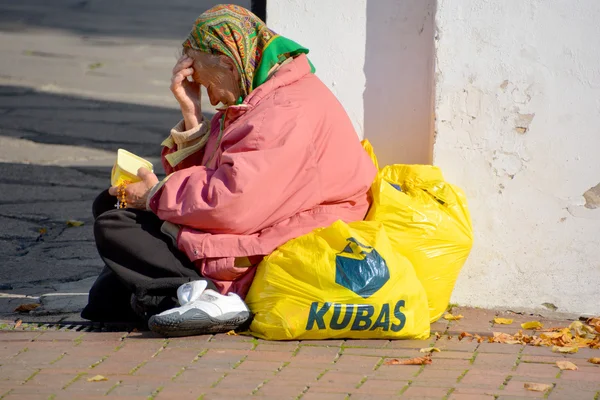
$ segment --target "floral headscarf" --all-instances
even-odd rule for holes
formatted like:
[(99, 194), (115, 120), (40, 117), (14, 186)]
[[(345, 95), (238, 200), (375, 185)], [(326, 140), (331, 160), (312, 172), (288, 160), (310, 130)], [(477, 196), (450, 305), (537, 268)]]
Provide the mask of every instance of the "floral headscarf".
[(244, 8), (236, 5), (228, 4), (224, 5), (218, 5), (206, 11), (198, 17), (193, 28), (188, 37), (183, 43), (183, 47), (218, 55), (225, 55), (233, 60), (241, 77), (240, 87), (241, 95), (238, 104), (257, 87), (264, 83), (269, 78), (269, 72), (276, 64), (280, 64), (288, 58), (302, 53), (306, 54), (310, 51), (291, 40), (277, 34), (268, 28), (264, 22), (251, 12)]

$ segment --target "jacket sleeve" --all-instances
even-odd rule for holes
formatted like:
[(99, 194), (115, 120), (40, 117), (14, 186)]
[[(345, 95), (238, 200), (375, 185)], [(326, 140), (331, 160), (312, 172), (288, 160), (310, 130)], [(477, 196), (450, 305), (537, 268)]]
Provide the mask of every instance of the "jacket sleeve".
[(172, 128), (168, 137), (162, 142), (161, 161), (164, 170), (167, 175), (172, 173), (177, 169), (176, 166), (172, 166), (168, 158), (169, 155), (175, 153), (180, 150), (184, 149), (195, 141), (200, 137), (210, 132), (211, 126), (211, 121), (203, 119), (199, 125), (189, 130), (185, 130), (185, 122), (182, 118), (179, 123)]
[[(293, 196), (296, 203), (309, 194), (319, 191), (315, 186), (316, 169), (311, 148), (313, 130), (301, 116), (301, 110), (288, 106), (283, 110), (273, 106), (229, 132), (223, 139), (223, 152), (217, 169), (210, 169), (203, 166), (196, 166), (177, 171), (168, 176), (149, 201), (149, 207), (160, 219), (211, 233), (245, 234), (256, 231), (256, 227), (265, 226), (280, 205)], [(302, 190), (307, 193), (298, 195)]]

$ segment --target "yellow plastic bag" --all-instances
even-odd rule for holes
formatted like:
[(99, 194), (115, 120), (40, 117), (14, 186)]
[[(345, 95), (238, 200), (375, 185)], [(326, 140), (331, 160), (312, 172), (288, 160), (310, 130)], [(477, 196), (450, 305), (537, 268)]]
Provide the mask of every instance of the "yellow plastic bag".
[(250, 332), (257, 337), (273, 340), (347, 338), (408, 338), (425, 339), (429, 337), (429, 314), (425, 292), (408, 260), (392, 250), (384, 228), (380, 223), (364, 221), (348, 224), (339, 221), (326, 228), (320, 229), (284, 244), (259, 264), (255, 278), (246, 299), (248, 306), (255, 315), (250, 327)]
[[(448, 306), (457, 277), (471, 250), (473, 238), (471, 221), (466, 199), (462, 190), (444, 181), (441, 171), (438, 167), (426, 165), (391, 165), (381, 168), (371, 188), (372, 204), (365, 220), (382, 222), (394, 249), (410, 260), (420, 281), (425, 289), (428, 297), (431, 322), (439, 319)], [(369, 142), (365, 140), (362, 144), (376, 164), (376, 158)]]

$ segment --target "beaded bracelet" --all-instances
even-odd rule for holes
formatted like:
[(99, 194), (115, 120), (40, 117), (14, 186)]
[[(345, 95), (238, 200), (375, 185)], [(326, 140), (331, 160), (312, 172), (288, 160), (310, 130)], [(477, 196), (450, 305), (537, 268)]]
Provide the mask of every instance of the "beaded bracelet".
[(125, 192), (126, 186), (131, 182), (125, 181), (118, 185), (117, 192), (117, 204), (116, 202), (115, 208), (121, 209), (122, 208), (127, 208), (127, 203), (126, 194)]

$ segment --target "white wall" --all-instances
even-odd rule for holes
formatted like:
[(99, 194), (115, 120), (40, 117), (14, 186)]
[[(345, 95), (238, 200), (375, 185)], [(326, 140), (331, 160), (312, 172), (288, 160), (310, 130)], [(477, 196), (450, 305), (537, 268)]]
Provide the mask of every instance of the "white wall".
[(362, 97), (365, 86), (365, 75), (363, 71), (365, 56), (366, 34), (366, 0), (267, 0), (267, 25), (276, 32), (310, 49), (309, 57), (315, 66), (317, 75), (334, 93), (344, 106), (350, 116), (359, 136), (363, 137), (363, 126), (364, 114)]
[(443, 168), (447, 179), (465, 188), (469, 199), (476, 237), (473, 253), (462, 273), (454, 294), (454, 302), (476, 306), (511, 308), (541, 308), (543, 303), (553, 303), (560, 311), (600, 314), (600, 207), (600, 188), (587, 194), (587, 206), (583, 194), (600, 182), (600, 4), (597, 0), (566, 1), (562, 0), (438, 0), (437, 18), (436, 117), (435, 163)]
[(365, 135), (373, 145), (381, 163), (386, 164), (402, 163), (409, 164), (416, 163), (427, 164), (432, 162), (433, 118), (433, 88), (434, 22), (435, 0), (372, 0), (367, 2), (367, 37), (365, 62), (366, 88), (364, 95), (365, 123)]
[(372, 142), (382, 164), (395, 163), (431, 163), (433, 122), (433, 18), (435, 0), (291, 0), (274, 0), (267, 2), (267, 24), (277, 32), (298, 42), (311, 50), (309, 56), (316, 67), (318, 76), (332, 89), (349, 114), (360, 137), (366, 137)]

